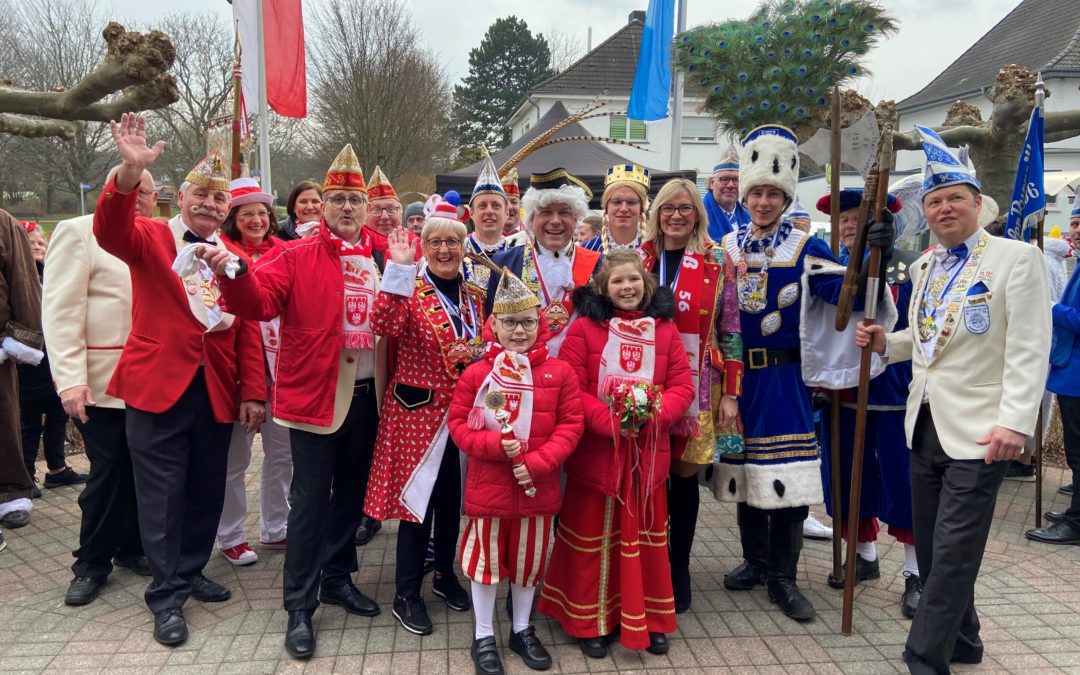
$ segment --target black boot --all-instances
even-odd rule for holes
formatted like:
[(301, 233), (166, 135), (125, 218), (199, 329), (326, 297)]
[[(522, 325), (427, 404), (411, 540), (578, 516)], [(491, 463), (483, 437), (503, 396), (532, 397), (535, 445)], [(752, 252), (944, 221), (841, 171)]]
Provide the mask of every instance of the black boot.
[(770, 519), (768, 563), (767, 565), (768, 577), (767, 587), (770, 600), (778, 605), (782, 612), (787, 616), (798, 621), (808, 621), (814, 618), (815, 611), (808, 599), (801, 593), (796, 584), (797, 568), (802, 546), (802, 519), (793, 517), (806, 509), (778, 509), (773, 511)]
[(692, 598), (689, 569), (691, 552), (700, 504), (700, 497), (697, 476), (683, 477), (671, 475), (668, 490), (668, 506), (670, 527), (669, 534), (669, 556), (676, 613), (682, 613), (690, 609)]
[(737, 506), (737, 517), (743, 553), (744, 562), (724, 577), (724, 586), (729, 590), (751, 590), (754, 586), (764, 583), (766, 574), (769, 545), (769, 521), (768, 512), (740, 502)]

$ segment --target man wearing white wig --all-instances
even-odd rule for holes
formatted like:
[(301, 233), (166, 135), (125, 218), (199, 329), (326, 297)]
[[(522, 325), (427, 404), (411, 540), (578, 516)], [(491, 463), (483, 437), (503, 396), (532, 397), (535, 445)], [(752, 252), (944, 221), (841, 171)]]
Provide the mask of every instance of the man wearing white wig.
[[(728, 590), (749, 590), (766, 581), (770, 600), (786, 615), (798, 621), (810, 621), (816, 612), (795, 584), (808, 506), (822, 502), (819, 450), (814, 431), (808, 386), (843, 388), (858, 384), (858, 356), (834, 329), (835, 305), (839, 298), (844, 271), (823, 241), (807, 235), (781, 216), (794, 199), (800, 167), (795, 135), (786, 127), (765, 124), (746, 135), (739, 171), (740, 196), (753, 218), (723, 238), (723, 245), (738, 268), (737, 284), (746, 370), (739, 406), (744, 426), (745, 453), (720, 455), (714, 490), (722, 500), (738, 502), (738, 519), (744, 562), (724, 578)], [(892, 249), (892, 220), (871, 227), (867, 243)], [(887, 318), (896, 318), (889, 297), (882, 312)]]
[[(552, 335), (547, 344), (550, 354), (557, 357), (567, 327), (574, 317), (571, 299), (573, 289), (588, 282), (597, 268), (601, 254), (576, 245), (574, 238), (577, 225), (586, 215), (592, 194), (584, 182), (562, 168), (542, 174), (533, 174), (530, 179), (530, 187), (521, 201), (525, 214), (525, 225), (533, 232), (533, 244), (513, 248), (491, 257), (499, 268), (505, 267), (522, 280), (539, 298)], [(500, 275), (493, 271), (489, 277), (486, 309), (490, 311)]]

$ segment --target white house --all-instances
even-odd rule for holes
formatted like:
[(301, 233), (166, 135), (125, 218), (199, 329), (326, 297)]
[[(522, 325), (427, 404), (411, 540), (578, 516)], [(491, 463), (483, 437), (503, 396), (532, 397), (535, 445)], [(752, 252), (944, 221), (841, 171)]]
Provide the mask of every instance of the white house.
[[(521, 137), (558, 101), (562, 101), (569, 110), (574, 111), (597, 99), (608, 101), (603, 110), (625, 111), (628, 104), (639, 52), (645, 11), (633, 11), (626, 25), (561, 73), (535, 86), (522, 104), (512, 113), (507, 122), (513, 141)], [(704, 100), (684, 97), (680, 167), (670, 167), (672, 118), (648, 125), (638, 120), (629, 120), (623, 115), (593, 118), (580, 122), (590, 134), (627, 140), (640, 145), (641, 149), (621, 145), (611, 146), (614, 151), (634, 162), (658, 170), (681, 169), (697, 169), (699, 184), (704, 188), (705, 181), (727, 145), (727, 140), (717, 142), (715, 118), (696, 111)]]

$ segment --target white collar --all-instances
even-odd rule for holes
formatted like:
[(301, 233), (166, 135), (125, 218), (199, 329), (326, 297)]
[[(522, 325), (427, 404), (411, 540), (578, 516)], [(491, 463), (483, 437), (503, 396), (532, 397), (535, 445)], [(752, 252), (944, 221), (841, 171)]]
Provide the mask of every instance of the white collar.
[(574, 243), (572, 239), (561, 251), (551, 251), (545, 248), (537, 242), (535, 242), (535, 246), (541, 257), (551, 257), (557, 259), (561, 257), (569, 257), (573, 249)]

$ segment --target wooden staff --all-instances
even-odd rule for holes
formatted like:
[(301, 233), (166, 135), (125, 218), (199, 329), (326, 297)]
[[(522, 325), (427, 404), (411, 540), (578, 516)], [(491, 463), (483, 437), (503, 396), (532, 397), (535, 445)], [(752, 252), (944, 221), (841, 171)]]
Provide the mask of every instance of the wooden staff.
[[(833, 561), (832, 579), (841, 578), (841, 545), (840, 528), (838, 524), (842, 523), (841, 510), (841, 469), (839, 392), (834, 390), (829, 392), (830, 408), (830, 477), (831, 507), (834, 529), (832, 541)], [(839, 204), (841, 157), (841, 145), (840, 94), (838, 88), (834, 87), (831, 114), (830, 163), (831, 170), (830, 181), (830, 244), (834, 256), (839, 256), (840, 237), (839, 232)]]
[[(852, 627), (856, 563), (856, 553), (861, 493), (870, 373), (872, 352), (869, 345), (861, 350), (860, 368), (852, 454), (852, 467), (847, 526), (847, 549), (842, 614), (842, 634), (850, 635)], [(887, 205), (889, 172), (892, 158), (891, 125), (885, 125), (878, 148), (877, 169), (867, 178), (859, 213), (861, 226), (857, 239), (857, 251), (852, 250), (844, 285), (853, 301), (857, 286), (867, 235), (867, 215), (872, 212), (876, 216), (880, 209)], [(872, 325), (876, 319), (880, 280), (881, 248), (873, 245), (869, 257), (863, 325)], [(851, 271), (855, 269), (855, 290), (848, 289)], [(846, 321), (842, 328), (838, 317), (837, 330), (846, 330)]]
[(230, 161), (231, 179), (235, 180), (240, 177), (242, 172), (241, 163), (241, 120), (243, 113), (242, 96), (241, 54), (242, 50), (239, 34), (237, 27), (234, 46), (233, 83), (233, 110), (231, 126), (231, 157)]

